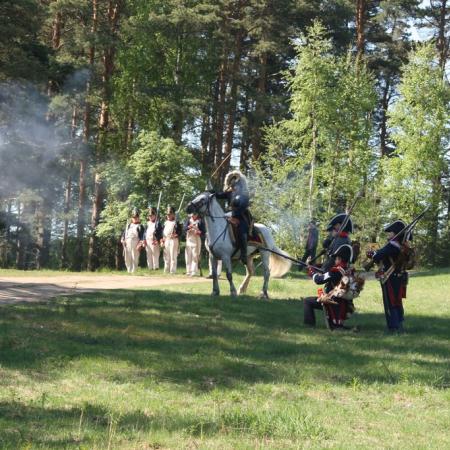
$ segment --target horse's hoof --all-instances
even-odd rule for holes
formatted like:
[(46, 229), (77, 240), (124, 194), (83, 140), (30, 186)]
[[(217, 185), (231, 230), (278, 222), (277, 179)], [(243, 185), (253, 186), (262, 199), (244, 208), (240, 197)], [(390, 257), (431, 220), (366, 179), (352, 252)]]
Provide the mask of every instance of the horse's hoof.
[(220, 292), (218, 291), (212, 291), (211, 296), (219, 296), (220, 294)]
[(259, 296), (259, 299), (265, 300), (269, 300), (269, 297), (267, 293), (261, 292)]
[(235, 291), (231, 291), (230, 294), (231, 297), (237, 297), (238, 295), (239, 294)]

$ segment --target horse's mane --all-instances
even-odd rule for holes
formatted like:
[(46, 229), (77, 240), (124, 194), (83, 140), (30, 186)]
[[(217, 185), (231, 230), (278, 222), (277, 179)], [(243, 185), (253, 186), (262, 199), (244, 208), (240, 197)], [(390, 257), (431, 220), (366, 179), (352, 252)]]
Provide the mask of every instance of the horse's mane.
[(228, 190), (230, 187), (234, 186), (238, 194), (243, 195), (249, 195), (248, 183), (245, 175), (238, 170), (233, 170), (226, 175), (224, 183), (224, 191)]

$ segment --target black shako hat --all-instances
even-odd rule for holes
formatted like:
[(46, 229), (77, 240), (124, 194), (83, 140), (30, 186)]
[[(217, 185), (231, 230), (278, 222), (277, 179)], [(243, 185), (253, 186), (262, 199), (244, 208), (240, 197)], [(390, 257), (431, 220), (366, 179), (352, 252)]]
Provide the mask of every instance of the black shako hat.
[[(333, 217), (330, 221), (327, 226), (326, 231), (331, 232), (334, 227), (337, 224), (341, 224), (346, 220), (347, 214), (343, 213), (340, 213)], [(349, 217), (346, 225), (341, 231), (352, 233), (353, 231), (353, 224), (351, 218)]]
[(334, 252), (332, 256), (335, 257), (339, 256), (341, 259), (348, 263), (349, 262), (353, 259), (353, 251), (352, 247), (348, 244), (344, 244), (340, 246), (339, 246), (337, 250)]
[(148, 208), (148, 216), (155, 215), (157, 214), (157, 209), (154, 207), (152, 206)]
[(172, 214), (176, 214), (175, 207), (171, 206), (168, 206), (166, 212), (167, 215)]
[(131, 212), (131, 216), (134, 217), (139, 217), (140, 215), (140, 209), (136, 207), (133, 207), (132, 211)]
[[(393, 222), (385, 227), (384, 230), (386, 232), (393, 232), (396, 236), (398, 233), (397, 239), (403, 239), (404, 235), (402, 232), (406, 227), (407, 226), (405, 222), (399, 219)], [(410, 231), (407, 236), (408, 240), (412, 240), (412, 234)]]

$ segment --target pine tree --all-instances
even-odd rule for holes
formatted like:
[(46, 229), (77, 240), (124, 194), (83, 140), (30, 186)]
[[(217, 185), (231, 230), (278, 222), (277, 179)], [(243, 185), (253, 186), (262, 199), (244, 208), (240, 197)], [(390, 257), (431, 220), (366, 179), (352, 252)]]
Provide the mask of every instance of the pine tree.
[(442, 187), (441, 180), (447, 168), (445, 158), (450, 137), (448, 130), (448, 125), (450, 118), (450, 87), (446, 80), (442, 78), (442, 71), (439, 65), (439, 56), (431, 44), (421, 46), (410, 55), (409, 63), (404, 66), (402, 79), (399, 89), (400, 97), (391, 113), (389, 125), (393, 130), (393, 139), (396, 145), (395, 156), (384, 161), (384, 168), (386, 175), (386, 188), (384, 197), (388, 203), (385, 209), (391, 209), (393, 215), (399, 216), (408, 221), (426, 206), (430, 204), (429, 220), (420, 225), (429, 228), (429, 234), (422, 239), (427, 245), (427, 254), (431, 263), (437, 262), (439, 230), (443, 226), (440, 220), (443, 207), (442, 200)]

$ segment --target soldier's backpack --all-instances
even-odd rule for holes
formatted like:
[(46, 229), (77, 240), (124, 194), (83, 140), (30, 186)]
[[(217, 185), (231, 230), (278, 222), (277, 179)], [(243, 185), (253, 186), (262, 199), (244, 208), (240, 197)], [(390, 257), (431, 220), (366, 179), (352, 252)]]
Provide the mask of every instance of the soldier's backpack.
[(400, 254), (395, 262), (395, 266), (397, 270), (412, 270), (415, 266), (416, 261), (416, 257), (415, 248), (411, 247), (408, 241), (402, 243), (400, 249)]
[(351, 243), (353, 257), (351, 263), (354, 264), (357, 260), (360, 254), (361, 250), (361, 246), (359, 242), (360, 241), (353, 240)]

